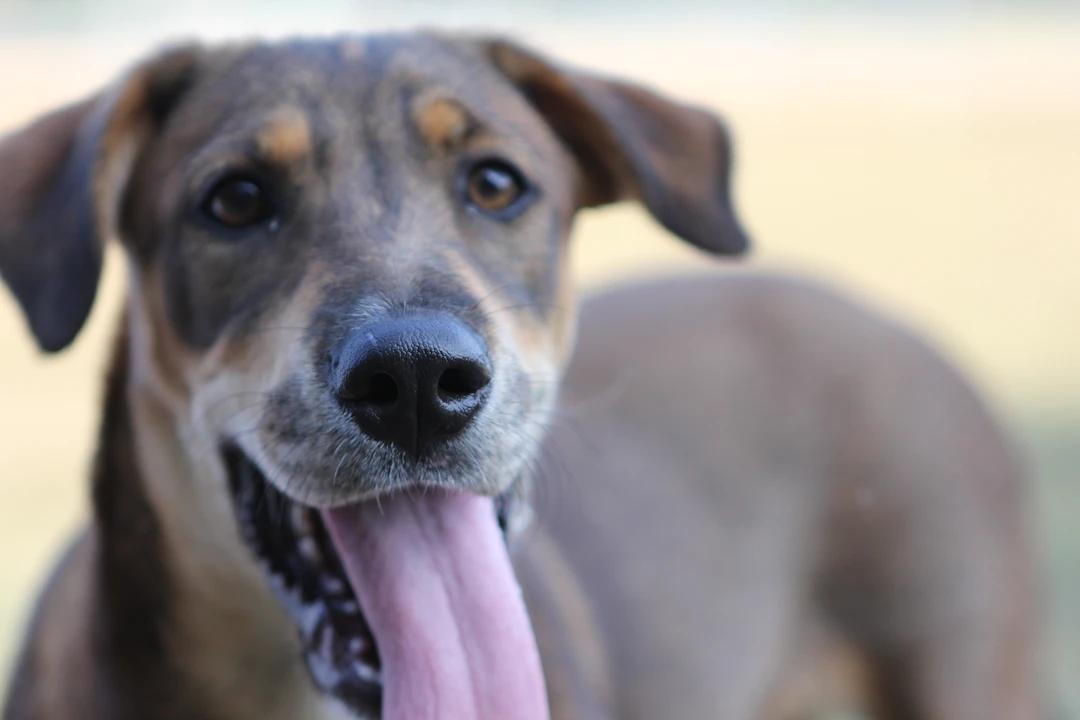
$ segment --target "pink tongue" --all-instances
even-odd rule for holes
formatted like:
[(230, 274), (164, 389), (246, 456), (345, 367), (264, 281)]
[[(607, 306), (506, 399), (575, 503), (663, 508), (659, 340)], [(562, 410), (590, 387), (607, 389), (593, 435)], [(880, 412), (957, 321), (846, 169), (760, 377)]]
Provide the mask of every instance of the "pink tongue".
[(383, 717), (387, 720), (421, 720), (428, 718), (531, 720), (549, 717), (539, 653), (490, 499), (468, 494), (430, 491), (413, 495), (402, 494), (324, 512), (324, 518), (378, 645), (383, 675)]

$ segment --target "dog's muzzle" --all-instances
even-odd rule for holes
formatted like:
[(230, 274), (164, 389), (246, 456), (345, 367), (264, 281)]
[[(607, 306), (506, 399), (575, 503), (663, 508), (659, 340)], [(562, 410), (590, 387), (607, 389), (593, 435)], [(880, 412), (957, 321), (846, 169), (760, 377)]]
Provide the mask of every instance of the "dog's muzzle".
[(491, 362), (483, 340), (470, 328), (452, 315), (438, 312), (422, 312), (388, 318), (348, 333), (332, 350), (330, 362), (330, 383), (339, 402), (350, 414), (362, 432), (377, 441), (393, 444), (414, 459), (436, 451), (441, 442), (460, 434), (480, 409), (487, 397), (492, 373)]

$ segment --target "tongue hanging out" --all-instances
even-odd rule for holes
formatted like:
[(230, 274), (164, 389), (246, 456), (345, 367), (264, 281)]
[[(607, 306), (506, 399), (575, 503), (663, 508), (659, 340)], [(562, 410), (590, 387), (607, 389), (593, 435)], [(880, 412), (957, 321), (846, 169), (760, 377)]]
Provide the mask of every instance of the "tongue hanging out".
[(373, 633), (382, 662), (383, 682), (383, 717), (387, 720), (420, 720), (440, 718), (459, 720), (536, 720), (549, 717), (538, 650), (490, 499), (467, 494), (430, 491), (364, 502), (324, 512), (324, 519)]

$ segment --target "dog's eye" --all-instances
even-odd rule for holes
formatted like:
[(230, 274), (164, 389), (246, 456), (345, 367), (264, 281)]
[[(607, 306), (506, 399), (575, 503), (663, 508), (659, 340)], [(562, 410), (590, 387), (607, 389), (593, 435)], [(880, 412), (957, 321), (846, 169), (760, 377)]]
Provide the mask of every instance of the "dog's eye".
[(528, 193), (528, 186), (521, 172), (509, 162), (499, 159), (485, 159), (473, 164), (468, 171), (466, 197), (468, 204), (480, 211), (500, 219), (507, 219), (519, 209)]
[(213, 187), (203, 204), (203, 212), (215, 222), (232, 229), (248, 228), (266, 221), (273, 215), (273, 207), (268, 196), (259, 183), (250, 178), (241, 176), (229, 176), (220, 181)]

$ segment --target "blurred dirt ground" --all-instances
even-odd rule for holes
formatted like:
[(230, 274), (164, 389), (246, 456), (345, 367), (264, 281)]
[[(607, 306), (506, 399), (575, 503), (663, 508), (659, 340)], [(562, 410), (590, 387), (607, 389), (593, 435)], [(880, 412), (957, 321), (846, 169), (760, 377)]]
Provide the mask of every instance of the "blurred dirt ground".
[[(519, 35), (559, 57), (635, 78), (726, 114), (735, 130), (738, 154), (737, 196), (757, 245), (751, 264), (815, 274), (899, 315), (937, 340), (986, 392), (1011, 430), (1032, 471), (1032, 516), (1044, 571), (1046, 689), (1061, 717), (1080, 717), (1080, 454), (1080, 59), (1080, 20), (1004, 14), (943, 22), (858, 18), (628, 22), (625, 27), (592, 19), (572, 23), (538, 22)], [(6, 669), (38, 583), (64, 538), (85, 516), (85, 480), (108, 336), (114, 324), (125, 271), (121, 256), (110, 255), (102, 296), (86, 333), (67, 355), (43, 360), (33, 349), (10, 297), (0, 294), (0, 650), (0, 674)], [(77, 30), (22, 37), (9, 32), (0, 44), (0, 132), (100, 85), (160, 36), (177, 34), (156, 25), (153, 32), (105, 37)], [(579, 225), (574, 249), (578, 276), (585, 288), (638, 274), (672, 271), (705, 263), (632, 207), (590, 212)], [(231, 34), (231, 24), (201, 35)]]

